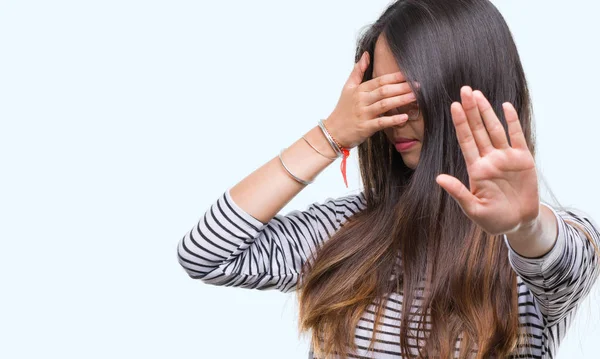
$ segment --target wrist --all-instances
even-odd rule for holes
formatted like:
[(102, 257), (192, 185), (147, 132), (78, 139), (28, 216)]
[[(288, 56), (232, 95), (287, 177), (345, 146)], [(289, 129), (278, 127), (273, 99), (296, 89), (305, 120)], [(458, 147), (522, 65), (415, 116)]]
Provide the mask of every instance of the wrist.
[(523, 256), (532, 258), (541, 256), (548, 252), (553, 246), (557, 238), (558, 230), (557, 220), (552, 210), (544, 205), (540, 203), (540, 210), (537, 218), (533, 221), (523, 226), (517, 230), (506, 234), (507, 239), (514, 250), (519, 254)]
[(537, 217), (531, 221), (520, 224), (517, 229), (515, 229), (510, 232), (504, 233), (512, 238), (527, 238), (536, 237), (540, 235), (543, 229), (542, 222), (542, 206), (540, 202), (539, 209)]
[(329, 117), (322, 120), (324, 126), (329, 133), (335, 143), (337, 148), (341, 151), (343, 148), (350, 150), (353, 146), (349, 145), (343, 137), (338, 130), (338, 126), (337, 128), (334, 122), (333, 124), (332, 121)]
[(539, 235), (543, 229), (542, 215), (543, 215), (542, 205), (539, 203), (539, 209), (537, 217), (533, 220), (527, 223), (522, 224), (516, 231), (516, 233), (522, 236), (533, 236), (537, 234)]

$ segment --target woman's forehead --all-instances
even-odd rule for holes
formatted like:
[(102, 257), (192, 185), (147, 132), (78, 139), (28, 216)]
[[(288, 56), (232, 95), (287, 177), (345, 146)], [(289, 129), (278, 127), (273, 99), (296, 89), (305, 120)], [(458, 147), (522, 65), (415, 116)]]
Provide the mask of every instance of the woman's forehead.
[(378, 77), (386, 74), (400, 71), (397, 63), (395, 58), (392, 53), (383, 34), (381, 34), (378, 38), (375, 45), (373, 59), (373, 72), (372, 77)]

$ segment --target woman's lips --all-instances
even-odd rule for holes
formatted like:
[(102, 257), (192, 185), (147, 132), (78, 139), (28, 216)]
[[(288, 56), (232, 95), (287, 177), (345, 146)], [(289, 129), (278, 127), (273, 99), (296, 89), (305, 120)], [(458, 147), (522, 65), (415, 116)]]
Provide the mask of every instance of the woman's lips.
[(402, 140), (402, 142), (396, 142), (395, 145), (396, 149), (400, 152), (405, 151), (409, 149), (419, 141), (417, 140)]

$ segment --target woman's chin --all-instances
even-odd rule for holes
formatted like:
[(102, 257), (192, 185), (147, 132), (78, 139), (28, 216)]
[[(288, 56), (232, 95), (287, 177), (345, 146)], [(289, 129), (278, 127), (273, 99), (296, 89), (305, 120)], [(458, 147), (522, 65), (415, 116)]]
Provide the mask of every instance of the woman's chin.
[(406, 166), (413, 170), (416, 168), (419, 161), (420, 153), (401, 153), (401, 155), (402, 159)]

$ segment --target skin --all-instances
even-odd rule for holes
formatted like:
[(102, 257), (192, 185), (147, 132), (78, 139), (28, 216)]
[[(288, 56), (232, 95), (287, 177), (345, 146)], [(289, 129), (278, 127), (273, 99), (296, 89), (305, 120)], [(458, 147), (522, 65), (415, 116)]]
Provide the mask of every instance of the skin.
[[(452, 102), (451, 107), (452, 120), (456, 130), (457, 138), (466, 163), (469, 176), (469, 185), (468, 189), (459, 179), (447, 174), (437, 175), (436, 182), (458, 203), (465, 214), (487, 232), (493, 235), (505, 234), (511, 247), (519, 254), (526, 257), (538, 257), (548, 253), (556, 241), (558, 233), (558, 225), (556, 217), (549, 208), (541, 203), (538, 190), (538, 180), (534, 159), (529, 150), (520, 125), (517, 112), (510, 102), (503, 103), (503, 108), (508, 125), (510, 144), (503, 127), (483, 93), (464, 85), (461, 89), (461, 102)], [(393, 143), (400, 137), (414, 138), (419, 141), (408, 150), (399, 151), (405, 164), (410, 168), (415, 169), (419, 161), (424, 131), (424, 123), (421, 113), (418, 119), (413, 121), (404, 121), (383, 130), (389, 141)], [(385, 37), (381, 35), (375, 44), (373, 66), (373, 78), (400, 71), (396, 61), (387, 44)], [(399, 112), (389, 110), (382, 115), (392, 115)]]
[[(424, 124), (422, 114), (419, 114), (418, 120), (405, 121), (395, 126), (389, 127), (383, 130), (389, 141), (393, 144), (395, 140), (401, 137), (408, 138), (415, 138), (418, 142), (409, 149), (403, 151), (399, 151), (404, 162), (410, 169), (415, 169), (419, 161), (424, 130)], [(373, 78), (392, 73), (399, 72), (400, 70), (395, 59), (388, 46), (384, 36), (380, 34), (374, 48), (373, 73)], [(387, 116), (400, 113), (395, 110), (390, 110), (383, 114)]]

